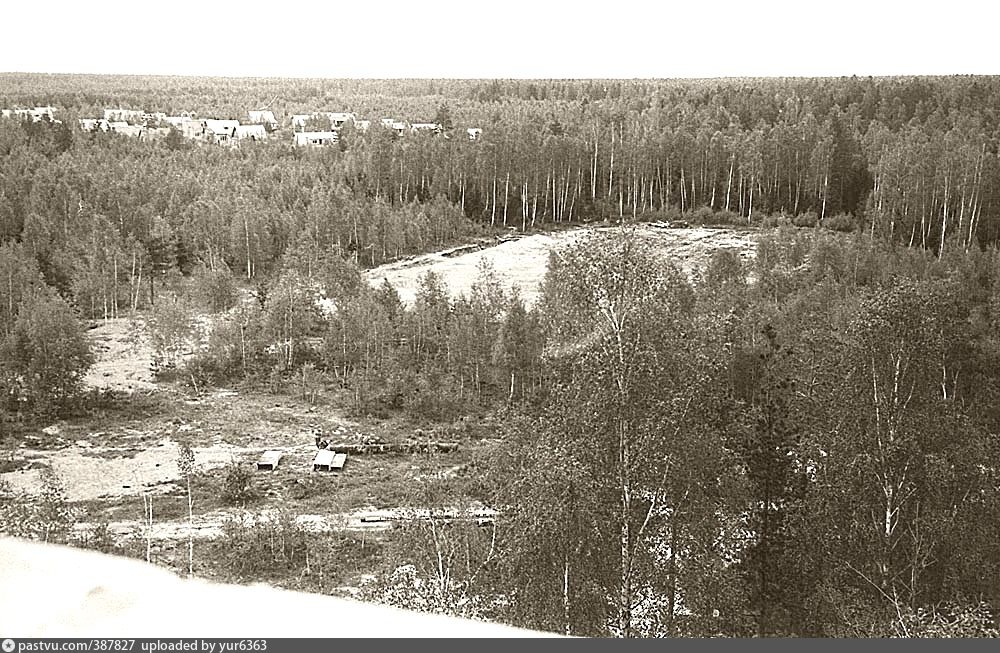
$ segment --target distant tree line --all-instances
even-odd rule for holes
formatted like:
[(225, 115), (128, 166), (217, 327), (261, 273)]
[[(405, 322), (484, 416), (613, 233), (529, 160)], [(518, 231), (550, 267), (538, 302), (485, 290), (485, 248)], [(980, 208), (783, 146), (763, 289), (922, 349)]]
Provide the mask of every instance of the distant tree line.
[[(996, 79), (979, 77), (658, 82), (582, 81), (367, 81), (267, 80), (240, 82), (238, 96), (248, 108), (280, 96), (291, 111), (348, 109), (372, 115), (396, 114), (453, 124), (450, 134), (397, 136), (376, 122), (366, 133), (346, 127), (337, 146), (317, 151), (296, 150), (281, 141), (236, 149), (190, 146), (173, 138), (151, 144), (109, 134), (80, 132), (71, 116), (89, 103), (172, 110), (187, 102), (207, 115), (233, 99), (195, 79), (154, 79), (151, 86), (132, 78), (46, 77), (14, 76), (4, 103), (53, 102), (67, 109), (62, 124), (0, 121), (0, 240), (22, 241), (36, 257), (47, 281), (65, 293), (80, 284), (78, 303), (93, 315), (143, 301), (135, 286), (171, 268), (187, 273), (199, 262), (252, 279), (275, 272), (290, 243), (303, 231), (365, 267), (487, 230), (528, 229), (555, 222), (632, 218), (667, 218), (754, 225), (777, 219), (869, 231), (875, 237), (934, 250), (993, 243), (1000, 234), (997, 100), (1000, 86)], [(463, 126), (484, 128), (479, 141), (468, 141)]]

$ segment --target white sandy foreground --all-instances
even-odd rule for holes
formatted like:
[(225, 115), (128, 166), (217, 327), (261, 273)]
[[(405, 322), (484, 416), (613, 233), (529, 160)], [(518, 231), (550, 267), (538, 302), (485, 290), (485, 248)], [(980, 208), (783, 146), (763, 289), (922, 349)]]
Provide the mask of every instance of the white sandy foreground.
[(93, 552), (10, 538), (0, 538), (0, 633), (4, 637), (106, 637), (127, 638), (150, 637), (216, 637), (235, 638), (296, 637), (536, 637), (552, 635), (486, 623), (408, 611), (325, 596), (279, 590), (265, 586), (234, 586), (184, 579), (147, 563)]
[[(483, 260), (490, 261), (505, 286), (515, 285), (528, 306), (536, 302), (540, 293), (540, 284), (547, 268), (549, 252), (552, 248), (565, 245), (596, 229), (582, 228), (550, 234), (537, 234), (504, 242), (494, 246), (449, 256), (453, 250), (422, 255), (380, 266), (366, 272), (367, 281), (375, 287), (387, 280), (396, 289), (404, 303), (412, 306), (420, 277), (431, 270), (441, 275), (453, 296), (469, 294)], [(743, 230), (707, 228), (667, 229), (641, 225), (639, 231), (661, 245), (664, 255), (670, 258), (688, 275), (704, 267), (712, 253), (719, 249), (735, 249), (746, 259), (755, 255), (756, 245), (753, 233)], [(618, 227), (600, 227), (597, 231), (611, 231)]]

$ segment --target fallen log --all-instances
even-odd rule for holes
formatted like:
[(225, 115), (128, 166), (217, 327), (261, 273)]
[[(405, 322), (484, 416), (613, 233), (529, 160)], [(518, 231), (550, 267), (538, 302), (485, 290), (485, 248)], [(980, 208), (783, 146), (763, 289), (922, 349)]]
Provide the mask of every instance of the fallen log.
[(446, 453), (456, 451), (459, 447), (459, 442), (409, 442), (407, 443), (330, 443), (326, 448), (336, 453), (353, 454), (375, 454), (398, 453), (408, 454), (413, 453)]

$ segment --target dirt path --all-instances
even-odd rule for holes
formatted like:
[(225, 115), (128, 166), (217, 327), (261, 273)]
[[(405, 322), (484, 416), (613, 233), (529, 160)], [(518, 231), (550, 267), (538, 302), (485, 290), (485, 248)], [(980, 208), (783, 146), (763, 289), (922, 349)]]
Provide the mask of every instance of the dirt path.
[[(482, 506), (476, 506), (466, 509), (438, 510), (433, 511), (419, 508), (362, 509), (343, 513), (325, 514), (298, 514), (293, 521), (306, 532), (318, 533), (337, 531), (382, 531), (390, 529), (396, 522), (428, 520), (433, 516), (452, 519), (483, 520), (484, 524), (496, 516), (496, 511)], [(190, 532), (197, 541), (222, 537), (226, 520), (242, 520), (246, 523), (265, 522), (277, 519), (280, 513), (277, 509), (255, 510), (244, 510), (238, 509), (220, 510), (194, 515), (190, 527), (186, 519), (156, 521), (154, 503), (154, 521), (149, 538), (156, 541), (187, 540)], [(108, 530), (118, 542), (131, 537), (146, 537), (146, 525), (139, 519), (108, 522)], [(79, 522), (74, 527), (78, 533), (91, 532), (98, 524), (90, 522)]]

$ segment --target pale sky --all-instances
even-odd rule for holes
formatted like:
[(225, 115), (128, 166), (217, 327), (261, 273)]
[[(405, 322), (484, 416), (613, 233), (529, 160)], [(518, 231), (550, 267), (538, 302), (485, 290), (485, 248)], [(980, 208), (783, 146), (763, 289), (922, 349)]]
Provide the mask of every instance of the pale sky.
[(958, 74), (1000, 74), (1000, 11), (991, 3), (966, 0), (925, 1), (831, 0), (821, 3), (785, 0), (594, 1), (496, 0), (481, 3), (446, 0), (377, 0), (373, 2), (158, 0), (131, 2), (10, 1), (0, 11), (0, 71), (302, 77), (582, 77), (586, 78)]

